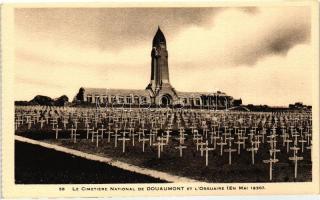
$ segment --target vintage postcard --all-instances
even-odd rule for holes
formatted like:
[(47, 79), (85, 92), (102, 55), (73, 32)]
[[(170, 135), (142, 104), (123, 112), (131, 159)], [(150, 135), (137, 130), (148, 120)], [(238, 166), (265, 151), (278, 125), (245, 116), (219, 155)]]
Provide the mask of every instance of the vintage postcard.
[(28, 197), (85, 197), (199, 195), (302, 194), (319, 194), (319, 60), (318, 3), (314, 1), (235, 3), (231, 1), (207, 4), (186, 3), (158, 4), (111, 3), (107, 4), (4, 4), (1, 11), (2, 91), (2, 173), (3, 193), (5, 198)]

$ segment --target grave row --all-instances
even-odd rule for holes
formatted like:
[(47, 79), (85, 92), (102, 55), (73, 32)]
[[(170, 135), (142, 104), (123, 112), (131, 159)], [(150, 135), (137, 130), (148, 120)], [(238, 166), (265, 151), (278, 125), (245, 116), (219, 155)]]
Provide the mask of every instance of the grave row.
[[(255, 165), (256, 156), (263, 156), (262, 152), (265, 148), (269, 156), (264, 158), (263, 163), (269, 164), (269, 176), (271, 181), (273, 177), (273, 167), (280, 161), (278, 155), (285, 154), (288, 160), (294, 162), (294, 178), (298, 177), (298, 162), (303, 160), (303, 155), (307, 153), (311, 156), (312, 140), (312, 118), (311, 113), (298, 113), (288, 112), (278, 113), (232, 112), (216, 112), (204, 110), (162, 109), (101, 109), (58, 107), (25, 106), (27, 107), (15, 107), (15, 130), (19, 132), (33, 129), (54, 132), (55, 139), (60, 139), (59, 134), (63, 131), (68, 133), (70, 139), (75, 143), (81, 138), (95, 143), (98, 149), (101, 141), (105, 140), (116, 148), (121, 145), (123, 154), (127, 151), (127, 147), (130, 142), (133, 147), (138, 142), (142, 144), (142, 153), (146, 147), (157, 149), (157, 157), (160, 158), (165, 148), (171, 146), (178, 151), (180, 157), (183, 157), (184, 151), (189, 148), (195, 148), (205, 160), (205, 166), (209, 166), (209, 152), (216, 152), (221, 156), (228, 155), (228, 164), (232, 165), (233, 153), (241, 157), (242, 152), (249, 152), (251, 156), (251, 164)], [(190, 145), (185, 144), (187, 140), (192, 141)]]

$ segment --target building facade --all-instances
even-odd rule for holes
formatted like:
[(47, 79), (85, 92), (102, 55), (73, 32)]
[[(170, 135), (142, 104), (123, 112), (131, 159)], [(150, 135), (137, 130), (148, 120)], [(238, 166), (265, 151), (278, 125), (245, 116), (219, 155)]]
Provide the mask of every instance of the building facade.
[(168, 54), (165, 36), (159, 27), (152, 41), (151, 60), (151, 73), (150, 82), (145, 89), (140, 90), (128, 89), (116, 89), (94, 88), (81, 88), (75, 98), (76, 102), (85, 102), (103, 105), (123, 105), (140, 106), (144, 105), (163, 106), (172, 106), (179, 105), (193, 107), (229, 108), (235, 106), (241, 105), (242, 101), (241, 99), (236, 100), (220, 91), (211, 93), (205, 92), (180, 92), (175, 90), (170, 83), (168, 61)]

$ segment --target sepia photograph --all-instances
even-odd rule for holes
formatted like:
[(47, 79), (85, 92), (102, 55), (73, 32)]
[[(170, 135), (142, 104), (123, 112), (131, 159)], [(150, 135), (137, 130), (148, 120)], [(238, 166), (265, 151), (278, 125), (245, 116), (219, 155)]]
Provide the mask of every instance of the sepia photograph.
[(241, 192), (268, 192), (268, 186), (273, 187), (274, 183), (288, 184), (286, 192), (297, 184), (303, 192), (303, 184), (315, 193), (319, 192), (319, 163), (318, 134), (318, 57), (315, 31), (318, 27), (314, 19), (316, 4), (305, 4), (191, 5), (158, 5), (132, 6), (124, 4), (107, 6), (89, 6), (93, 4), (65, 6), (61, 4), (57, 6), (11, 6), (12, 23), (10, 68), (12, 77), (9, 84), (12, 109), (10, 117), (12, 130), (5, 133), (10, 135), (10, 140), (12, 187), (33, 187), (33, 193), (42, 186), (55, 187), (57, 193), (63, 196), (70, 192), (103, 192), (129, 192), (148, 191), (158, 195), (167, 191), (178, 193), (202, 191), (214, 196), (217, 191), (237, 190)]

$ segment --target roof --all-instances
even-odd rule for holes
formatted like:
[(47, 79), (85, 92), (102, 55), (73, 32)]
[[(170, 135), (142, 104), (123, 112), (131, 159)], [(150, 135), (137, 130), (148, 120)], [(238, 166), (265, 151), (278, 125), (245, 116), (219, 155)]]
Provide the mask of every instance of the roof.
[(180, 97), (191, 97), (189, 96), (199, 97), (204, 95), (207, 96), (215, 96), (213, 95), (222, 96), (229, 96), (224, 93), (217, 93), (211, 92), (213, 93), (207, 92), (181, 92), (177, 91), (177, 95)]
[(153, 47), (157, 46), (161, 43), (162, 43), (166, 44), (166, 40), (164, 35), (159, 26), (158, 29), (153, 39)]
[[(133, 95), (142, 96), (150, 96), (149, 92), (147, 90), (135, 89), (115, 89), (97, 88), (84, 88), (86, 94), (93, 94), (106, 95), (125, 96)], [(177, 95), (180, 97), (200, 97), (204, 95), (211, 96), (215, 95), (215, 94), (219, 96), (229, 96), (224, 93), (219, 92), (221, 93), (197, 92), (181, 92), (177, 91)]]
[(86, 94), (93, 94), (106, 95), (125, 96), (132, 95), (145, 96), (149, 96), (149, 95), (148, 91), (139, 89), (115, 89), (97, 88), (84, 88)]

